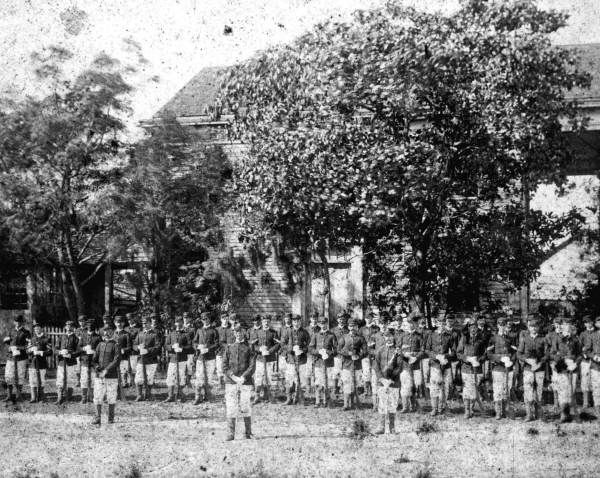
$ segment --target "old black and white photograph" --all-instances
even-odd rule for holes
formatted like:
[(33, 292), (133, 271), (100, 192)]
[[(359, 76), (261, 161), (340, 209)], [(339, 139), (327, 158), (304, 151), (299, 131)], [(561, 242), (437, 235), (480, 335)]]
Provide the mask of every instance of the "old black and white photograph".
[(600, 3), (596, 0), (1, 0), (0, 7), (0, 476), (8, 478), (118, 477), (122, 478), (585, 477), (600, 476)]

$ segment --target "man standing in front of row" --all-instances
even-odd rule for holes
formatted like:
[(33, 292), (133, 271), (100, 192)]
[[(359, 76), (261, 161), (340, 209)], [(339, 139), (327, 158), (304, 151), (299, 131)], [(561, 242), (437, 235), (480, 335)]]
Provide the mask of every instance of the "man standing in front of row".
[(233, 331), (235, 341), (226, 348), (223, 358), (223, 368), (226, 382), (225, 387), (225, 404), (228, 429), (227, 441), (234, 440), (236, 422), (237, 418), (243, 418), (245, 429), (245, 438), (251, 438), (251, 397), (253, 385), (253, 375), (255, 367), (255, 359), (253, 349), (247, 342), (243, 329), (238, 328)]
[[(22, 315), (15, 317), (15, 333), (4, 338), (4, 342), (8, 347), (8, 351), (5, 372), (5, 379), (8, 386), (8, 392), (6, 401), (16, 401), (16, 397), (20, 397), (23, 384), (25, 380), (26, 372), (28, 363), (26, 350), (28, 341), (31, 337), (30, 331), (24, 328), (23, 324), (24, 320)], [(11, 394), (14, 388), (15, 395)]]
[(98, 344), (92, 358), (92, 363), (95, 369), (94, 392), (93, 400), (96, 407), (96, 414), (92, 424), (97, 425), (101, 425), (101, 415), (103, 398), (106, 395), (108, 406), (108, 423), (114, 423), (114, 414), (118, 388), (119, 374), (119, 368), (121, 360), (121, 350), (119, 345), (113, 338), (114, 331), (110, 326), (103, 328), (103, 341)]

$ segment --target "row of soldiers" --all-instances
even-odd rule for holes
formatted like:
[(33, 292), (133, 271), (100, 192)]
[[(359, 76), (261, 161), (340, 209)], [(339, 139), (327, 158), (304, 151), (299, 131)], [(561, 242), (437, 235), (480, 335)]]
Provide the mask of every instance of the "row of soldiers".
[[(77, 336), (70, 321), (58, 348), (57, 403), (62, 403), (73, 395), (78, 369), (83, 402), (93, 399), (98, 408), (95, 422), (99, 422), (102, 399), (105, 394), (109, 405), (109, 422), (113, 420), (115, 400), (122, 385), (135, 384), (137, 402), (150, 398), (161, 350), (166, 350), (168, 357), (167, 379), (168, 401), (183, 398), (182, 390), (188, 382), (194, 384), (196, 405), (210, 398), (214, 386), (224, 385), (226, 403), (234, 415), (248, 421), (247, 429), (250, 434), (250, 393), (254, 390), (254, 403), (261, 399), (271, 399), (273, 378), (283, 371), (287, 404), (303, 403), (306, 389), (313, 386), (316, 407), (331, 405), (331, 396), (341, 389), (345, 410), (356, 407), (361, 387), (382, 416), (382, 431), (387, 421), (392, 431), (397, 407), (405, 414), (418, 408), (417, 390), (428, 387), (433, 415), (443, 412), (458, 376), (462, 379), (462, 397), (467, 418), (472, 417), (474, 404), (481, 404), (480, 385), (490, 375), (496, 419), (504, 417), (518, 374), (522, 375), (526, 420), (535, 420), (541, 406), (544, 381), (549, 378), (563, 421), (569, 419), (579, 375), (585, 408), (589, 403), (589, 392), (593, 391), (594, 403), (600, 413), (600, 331), (600, 320), (585, 319), (586, 330), (579, 336), (571, 319), (557, 320), (547, 335), (541, 336), (539, 322), (533, 317), (527, 323), (527, 330), (514, 330), (503, 316), (497, 320), (497, 330), (492, 333), (484, 317), (468, 320), (459, 330), (451, 317), (434, 320), (435, 329), (429, 330), (421, 326), (422, 318), (415, 314), (400, 321), (382, 323), (375, 317), (362, 327), (345, 315), (338, 316), (338, 325), (330, 330), (326, 319), (314, 317), (305, 329), (299, 316), (286, 315), (280, 330), (273, 329), (267, 316), (255, 316), (253, 328), (246, 330), (234, 314), (222, 314), (220, 326), (214, 327), (209, 313), (202, 313), (202, 326), (196, 329), (188, 316), (176, 317), (173, 329), (164, 335), (159, 333), (157, 316), (144, 317), (141, 330), (133, 318), (115, 317), (115, 331), (107, 320), (99, 335), (95, 331), (92, 322), (82, 317), (85, 331)], [(48, 340), (37, 323), (32, 334), (23, 327), (22, 319), (17, 319), (15, 334), (5, 338), (10, 354), (5, 373), (9, 399), (17, 399), (28, 367), (32, 401), (43, 400), (47, 357), (53, 353)]]

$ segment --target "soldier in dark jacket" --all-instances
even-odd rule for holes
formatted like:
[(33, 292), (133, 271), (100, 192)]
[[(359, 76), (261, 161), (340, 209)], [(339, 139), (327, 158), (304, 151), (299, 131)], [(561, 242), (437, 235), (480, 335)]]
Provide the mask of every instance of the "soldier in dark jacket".
[(185, 387), (186, 379), (187, 354), (193, 350), (193, 345), (189, 340), (189, 335), (183, 328), (183, 319), (179, 314), (174, 318), (175, 324), (175, 329), (166, 334), (164, 346), (168, 355), (168, 362), (166, 382), (168, 393), (167, 398), (163, 401), (166, 403), (174, 401), (176, 396), (180, 401), (184, 401), (184, 397), (181, 389)]
[(585, 409), (589, 407), (589, 395), (592, 390), (591, 383), (591, 375), (590, 370), (592, 361), (590, 356), (585, 352), (591, 349), (593, 338), (596, 332), (596, 329), (594, 325), (594, 320), (591, 316), (587, 315), (583, 317), (584, 329), (579, 336), (579, 338), (582, 348), (582, 353), (583, 353), (580, 365), (580, 383), (583, 399), (583, 403), (582, 408)]
[(402, 365), (400, 355), (400, 350), (396, 347), (395, 342), (394, 331), (391, 329), (385, 332), (385, 343), (375, 352), (373, 364), (373, 368), (378, 380), (377, 392), (379, 396), (377, 401), (378, 405), (378, 411), (381, 417), (380, 427), (376, 430), (375, 434), (383, 434), (385, 431), (385, 424), (387, 420), (389, 424), (389, 433), (394, 433), (396, 408), (398, 407), (400, 384), (400, 374), (402, 369)]
[[(189, 342), (193, 343), (196, 333), (196, 328), (193, 321), (188, 312), (183, 312), (183, 330), (188, 334)], [(192, 376), (194, 375), (195, 357), (195, 353), (187, 353), (186, 370), (186, 384), (191, 386)]]
[(113, 338), (118, 344), (120, 349), (121, 361), (119, 367), (119, 378), (123, 387), (128, 387), (128, 378), (131, 374), (131, 368), (130, 357), (132, 349), (132, 343), (130, 334), (124, 329), (125, 319), (123, 316), (115, 316), (115, 323), (116, 329)]
[(486, 349), (488, 345), (489, 337), (487, 330), (479, 327), (475, 324), (470, 324), (468, 332), (463, 333), (457, 349), (457, 356), (462, 361), (461, 369), (463, 384), (463, 400), (465, 404), (465, 418), (472, 418), (474, 402), (479, 399), (479, 385), (482, 379), (483, 368), (482, 366), (486, 357)]
[(228, 429), (227, 441), (234, 439), (236, 419), (243, 418), (245, 427), (245, 438), (251, 438), (251, 396), (253, 385), (253, 376), (255, 365), (255, 355), (251, 347), (247, 342), (244, 331), (239, 328), (234, 331), (235, 342), (228, 346), (223, 357), (223, 367), (226, 380), (225, 389), (225, 404)]
[(591, 358), (590, 373), (591, 385), (595, 410), (597, 418), (600, 418), (600, 315), (595, 320), (596, 330), (592, 337), (591, 343), (587, 343), (584, 353)]
[(341, 375), (344, 399), (344, 403), (343, 410), (348, 410), (358, 405), (358, 396), (357, 385), (362, 375), (362, 360), (367, 353), (367, 344), (364, 336), (359, 333), (356, 321), (350, 320), (348, 323), (348, 334), (344, 335), (338, 342), (338, 353), (342, 358), (342, 373)]
[(294, 403), (304, 404), (304, 389), (307, 385), (307, 355), (310, 342), (310, 337), (308, 332), (301, 326), (301, 316), (295, 315), (292, 321), (292, 329), (288, 337), (288, 341), (286, 345), (286, 373), (285, 377), (287, 398), (285, 404), (290, 405)]
[(7, 346), (8, 350), (6, 361), (5, 374), (5, 380), (8, 387), (8, 391), (6, 401), (16, 401), (16, 396), (12, 395), (13, 388), (18, 388), (18, 394), (20, 397), (22, 386), (26, 379), (26, 373), (28, 361), (28, 356), (26, 351), (28, 343), (31, 337), (31, 333), (23, 326), (24, 318), (20, 315), (14, 319), (15, 327), (15, 332), (4, 338), (4, 342)]
[(133, 349), (139, 352), (139, 357), (137, 365), (135, 381), (137, 388), (137, 392), (136, 401), (151, 400), (151, 392), (158, 363), (158, 359), (162, 348), (162, 344), (159, 336), (154, 327), (157, 321), (156, 316), (142, 318), (142, 324), (143, 330), (139, 332), (133, 344)]
[(528, 332), (521, 335), (517, 352), (517, 358), (522, 363), (523, 375), (523, 386), (526, 415), (526, 421), (531, 421), (535, 419), (537, 415), (537, 409), (541, 404), (542, 393), (544, 377), (544, 365), (548, 359), (546, 339), (540, 335), (540, 325), (537, 319), (531, 319), (528, 323)]
[(33, 326), (33, 334), (29, 343), (28, 350), (31, 360), (29, 371), (29, 380), (31, 392), (31, 403), (41, 402), (45, 401), (44, 390), (46, 378), (47, 362), (47, 357), (52, 356), (52, 350), (50, 340), (43, 332), (40, 324), (34, 321)]
[(451, 362), (455, 355), (455, 340), (452, 320), (448, 316), (445, 320), (439, 316), (436, 320), (437, 328), (429, 333), (426, 338), (424, 349), (429, 358), (429, 386), (432, 409), (431, 415), (434, 416), (441, 412), (445, 409), (452, 382), (452, 375)]
[(129, 382), (133, 387), (135, 384), (135, 372), (137, 368), (137, 363), (139, 356), (139, 352), (133, 348), (133, 344), (135, 343), (137, 336), (140, 330), (138, 322), (135, 314), (131, 313), (127, 313), (126, 317), (128, 324), (127, 331), (130, 337), (131, 350), (129, 356), (130, 371), (129, 374)]
[(95, 369), (96, 375), (94, 387), (94, 396), (93, 400), (96, 407), (96, 414), (92, 424), (96, 425), (100, 425), (101, 421), (102, 402), (105, 395), (108, 403), (108, 423), (114, 423), (114, 414), (117, 397), (119, 367), (121, 360), (121, 350), (119, 345), (113, 338), (114, 333), (112, 327), (107, 327), (103, 329), (103, 339), (97, 346), (92, 358), (92, 362)]
[(334, 334), (330, 331), (328, 322), (325, 317), (321, 317), (319, 321), (319, 332), (312, 336), (309, 346), (309, 351), (313, 358), (315, 378), (315, 407), (319, 407), (322, 403), (326, 408), (330, 404), (329, 399), (330, 393), (334, 386), (334, 358), (336, 354), (337, 346), (337, 340)]
[(74, 329), (74, 321), (67, 320), (65, 326), (66, 334), (61, 336), (58, 354), (57, 376), (56, 380), (57, 392), (57, 399), (56, 404), (62, 404), (66, 400), (70, 400), (77, 380), (77, 359), (79, 352), (79, 339), (76, 335)]
[(216, 371), (217, 377), (221, 386), (224, 386), (223, 358), (227, 345), (227, 338), (229, 333), (229, 329), (228, 316), (226, 313), (221, 313), (220, 318), (221, 322), (220, 326), (216, 328), (218, 334), (219, 346), (217, 350), (216, 357)]
[(487, 355), (492, 369), (492, 376), (493, 396), (496, 419), (498, 420), (504, 417), (506, 405), (510, 395), (510, 390), (512, 386), (514, 365), (516, 358), (517, 343), (509, 332), (507, 321), (504, 317), (500, 317), (497, 321), (498, 332), (491, 337)]
[(401, 385), (400, 394), (402, 402), (402, 413), (407, 413), (412, 409), (416, 410), (418, 405), (416, 389), (421, 385), (422, 376), (421, 371), (420, 362), (424, 355), (425, 346), (422, 336), (417, 329), (418, 316), (414, 316), (403, 321), (403, 325), (404, 329), (403, 333), (396, 335), (396, 343), (400, 350), (402, 362), (402, 370), (400, 378)]
[(562, 332), (560, 340), (556, 341), (549, 353), (556, 365), (558, 393), (558, 402), (561, 412), (561, 422), (566, 422), (571, 420), (571, 405), (575, 406), (576, 404), (574, 397), (577, 381), (577, 372), (582, 356), (582, 347), (576, 332), (575, 325), (570, 319), (564, 318), (562, 322)]
[(203, 400), (208, 401), (211, 396), (211, 387), (216, 386), (216, 360), (217, 354), (221, 346), (219, 340), (219, 333), (212, 325), (210, 314), (204, 311), (201, 315), (203, 327), (198, 329), (193, 340), (193, 345), (197, 352), (195, 384), (195, 398), (194, 405), (200, 404)]
[(272, 377), (275, 370), (276, 357), (276, 353), (279, 348), (278, 335), (276, 331), (270, 326), (270, 316), (260, 316), (261, 324), (261, 328), (255, 332), (255, 337), (252, 345), (257, 357), (254, 379), (255, 387), (255, 395), (254, 404), (260, 400), (261, 391), (264, 392), (264, 399), (269, 400), (271, 396), (271, 386), (270, 377)]
[(94, 330), (94, 321), (83, 315), (79, 317), (79, 322), (84, 325), (85, 329), (81, 336), (79, 344), (79, 355), (81, 367), (81, 403), (86, 403), (92, 399), (92, 392), (95, 375), (92, 359), (97, 345), (102, 341), (102, 337)]

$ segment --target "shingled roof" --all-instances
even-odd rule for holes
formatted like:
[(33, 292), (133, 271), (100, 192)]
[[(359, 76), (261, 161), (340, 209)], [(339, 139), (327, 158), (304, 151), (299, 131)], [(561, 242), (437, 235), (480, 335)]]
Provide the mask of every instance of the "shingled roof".
[[(155, 118), (170, 115), (174, 115), (178, 117), (193, 117), (208, 116), (208, 108), (214, 104), (220, 86), (230, 67), (208, 67), (201, 70), (160, 109), (154, 116)], [(581, 57), (581, 68), (593, 75), (590, 90), (574, 90), (569, 96), (583, 100), (600, 99), (600, 44), (592, 43), (593, 44), (565, 45), (566, 48), (577, 49)]]
[(228, 71), (229, 67), (208, 67), (202, 69), (161, 108), (154, 116), (156, 118), (173, 115), (177, 117), (196, 116), (204, 116), (208, 115), (208, 108), (213, 105), (218, 93), (219, 88)]

